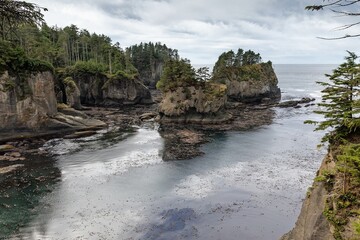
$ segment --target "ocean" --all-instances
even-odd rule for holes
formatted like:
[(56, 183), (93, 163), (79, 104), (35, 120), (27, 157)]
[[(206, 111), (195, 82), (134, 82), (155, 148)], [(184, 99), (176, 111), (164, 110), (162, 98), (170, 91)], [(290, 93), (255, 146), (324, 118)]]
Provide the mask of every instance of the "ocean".
[[(205, 154), (190, 160), (163, 162), (161, 156), (164, 146), (164, 141), (158, 133), (156, 124), (149, 123), (130, 131), (115, 130), (111, 134), (103, 130), (93, 136), (76, 140), (56, 139), (49, 141), (44, 147), (52, 152), (52, 156), (45, 159), (34, 159), (32, 163), (28, 163), (24, 171), (17, 173), (16, 178), (31, 180), (29, 187), (20, 189), (16, 184), (9, 184), (6, 178), (0, 177), (1, 188), (0, 193), (0, 237), (12, 239), (179, 239), (228, 239), (265, 240), (278, 239), (293, 227), (299, 214), (302, 202), (327, 149), (317, 147), (324, 132), (314, 132), (314, 126), (302, 124), (307, 119), (320, 120), (321, 116), (314, 114), (315, 106), (297, 108), (276, 109), (272, 124), (245, 131), (215, 133), (211, 142), (203, 145), (202, 150)], [(337, 66), (331, 65), (274, 65), (282, 93), (282, 100), (299, 99), (303, 97), (314, 97), (318, 103), (321, 97), (321, 87), (315, 82), (326, 80), (324, 74), (329, 72)], [(5, 208), (9, 203), (16, 204), (15, 208)], [(46, 176), (44, 181), (36, 181), (41, 176)]]

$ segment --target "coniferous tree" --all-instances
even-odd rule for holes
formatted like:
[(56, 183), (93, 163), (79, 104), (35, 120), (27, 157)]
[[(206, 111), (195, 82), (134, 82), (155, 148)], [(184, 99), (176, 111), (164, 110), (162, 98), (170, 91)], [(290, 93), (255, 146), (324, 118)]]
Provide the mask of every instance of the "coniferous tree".
[(360, 65), (355, 62), (358, 57), (355, 53), (349, 52), (349, 56), (345, 57), (346, 61), (333, 71), (333, 74), (326, 74), (330, 81), (328, 82), (317, 82), (326, 88), (323, 91), (322, 102), (318, 104), (321, 109), (314, 112), (324, 116), (325, 120), (321, 121), (312, 121), (310, 120), (304, 122), (306, 123), (312, 123), (317, 125), (316, 130), (324, 130), (330, 128), (334, 130), (330, 133), (328, 133), (324, 136), (323, 141), (329, 140), (333, 137), (340, 137), (347, 134), (360, 126), (359, 116), (360, 110), (357, 97), (358, 99), (360, 92)]
[(236, 54), (231, 50), (227, 52), (222, 53), (215, 64), (213, 70), (213, 79), (220, 82), (224, 83), (224, 79), (233, 80), (238, 76), (240, 71), (241, 67), (249, 65), (260, 64), (262, 61), (260, 54), (255, 52), (251, 50), (245, 51), (243, 49), (239, 48)]
[(166, 62), (164, 70), (162, 75), (156, 86), (156, 87), (164, 92), (168, 90), (172, 90), (178, 87), (194, 86), (194, 85), (198, 84), (196, 73), (195, 69), (191, 66), (190, 61), (186, 59), (174, 60), (172, 59)]
[(39, 25), (44, 23), (43, 15), (41, 12), (41, 10), (47, 11), (47, 9), (41, 7), (36, 4), (30, 3), (24, 1), (4, 0), (0, 0), (0, 36), (2, 40), (12, 40), (16, 34), (15, 33), (18, 27), (23, 24), (34, 25)]

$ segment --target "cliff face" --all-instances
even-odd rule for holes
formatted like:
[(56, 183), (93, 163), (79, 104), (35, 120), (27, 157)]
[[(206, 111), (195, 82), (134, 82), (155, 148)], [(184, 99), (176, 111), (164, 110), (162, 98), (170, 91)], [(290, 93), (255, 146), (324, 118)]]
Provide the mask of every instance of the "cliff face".
[(226, 89), (225, 85), (214, 84), (206, 87), (196, 87), (192, 86), (186, 87), (179, 87), (175, 90), (171, 90), (164, 93), (163, 99), (159, 106), (159, 111), (162, 116), (161, 122), (165, 123), (170, 122), (183, 123), (181, 122), (190, 123), (200, 123), (207, 124), (223, 122), (229, 120), (229, 116), (226, 114), (220, 114), (224, 108), (227, 100), (227, 97), (225, 93)]
[(79, 112), (73, 109), (69, 109), (66, 113), (60, 113), (57, 109), (57, 102), (54, 87), (54, 80), (52, 72), (39, 72), (31, 74), (23, 79), (19, 82), (15, 77), (11, 76), (6, 71), (0, 78), (0, 132), (10, 132), (14, 130), (21, 131), (40, 131), (72, 129), (81, 129), (93, 127), (104, 127), (106, 124), (101, 121), (90, 119), (84, 114), (79, 116)]
[(149, 104), (153, 103), (150, 92), (138, 79), (120, 78), (115, 77), (107, 80), (102, 88), (103, 94), (103, 105), (122, 105), (122, 104), (126, 105), (139, 104), (137, 103), (144, 104)]
[(115, 106), (133, 104), (148, 104), (152, 103), (151, 95), (149, 90), (137, 79), (131, 79), (127, 77), (123, 76), (118, 76), (108, 77), (104, 75), (94, 76), (89, 74), (81, 77), (74, 77), (75, 82), (80, 91), (80, 95), (81, 103), (87, 105), (110, 106)]
[[(317, 239), (326, 240), (333, 240), (336, 238), (333, 237), (332, 228), (330, 224), (326, 218), (323, 213), (325, 209), (326, 200), (328, 196), (328, 192), (325, 187), (325, 182), (314, 182), (313, 186), (309, 189), (307, 197), (304, 202), (299, 216), (295, 226), (292, 230), (281, 238), (281, 240), (319, 240)], [(334, 168), (333, 162), (329, 162), (329, 155), (323, 161), (319, 171), (319, 174), (330, 169)]]
[(143, 72), (145, 73), (140, 73), (140, 77), (143, 83), (147, 86), (149, 86), (149, 88), (154, 89), (156, 88), (156, 84), (159, 80), (163, 71), (164, 65), (164, 63), (162, 62), (155, 61), (151, 66), (149, 71)]
[(76, 84), (72, 78), (66, 78), (64, 81), (67, 104), (72, 108), (76, 109), (80, 109), (82, 108), (81, 104), (80, 95), (80, 91)]
[(227, 94), (230, 100), (238, 101), (243, 102), (259, 102), (265, 98), (269, 98), (273, 100), (279, 100), (281, 96), (281, 92), (277, 85), (278, 84), (278, 80), (271, 63), (261, 63), (259, 64), (247, 65), (239, 67), (235, 67), (223, 70), (224, 72), (220, 73), (218, 79), (215, 79), (215, 81), (220, 82), (224, 82), (227, 86)]
[(80, 91), (80, 96), (81, 102), (82, 104), (91, 105), (101, 105), (103, 100), (102, 87), (103, 86), (105, 81), (106, 81), (106, 76), (100, 75), (102, 76), (98, 76), (89, 74), (79, 77), (73, 77), (74, 81), (75, 81), (76, 85)]
[[(26, 78), (24, 85), (20, 87), (15, 85), (16, 79), (9, 75), (7, 71), (0, 77), (0, 130), (21, 129), (34, 129), (39, 128), (46, 123), (49, 118), (57, 114), (57, 103), (54, 90), (54, 86), (53, 75), (49, 72), (45, 72), (33, 74)], [(26, 95), (24, 92), (26, 88)]]
[(152, 76), (151, 81), (149, 86), (152, 88), (156, 88), (156, 84), (159, 80), (163, 71), (164, 65), (164, 63), (162, 62), (157, 62), (159, 63), (155, 63), (152, 67)]

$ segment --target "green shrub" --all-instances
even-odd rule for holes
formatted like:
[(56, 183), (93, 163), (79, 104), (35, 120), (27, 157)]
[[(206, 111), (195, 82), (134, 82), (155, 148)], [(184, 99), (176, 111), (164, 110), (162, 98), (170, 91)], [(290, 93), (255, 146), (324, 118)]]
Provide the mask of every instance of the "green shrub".
[(324, 171), (320, 174), (322, 175), (317, 176), (314, 180), (317, 182), (324, 182), (325, 186), (325, 188), (329, 191), (333, 188), (335, 181), (335, 172), (333, 171)]
[(117, 71), (114, 75), (108, 76), (108, 79), (104, 84), (102, 88), (103, 90), (108, 89), (109, 85), (117, 81), (127, 81), (127, 80), (131, 81), (135, 79), (136, 74), (128, 74), (123, 71)]
[(342, 173), (344, 175), (344, 179), (346, 180), (345, 184), (350, 185), (359, 185), (360, 183), (360, 144), (348, 144), (346, 145), (341, 147), (342, 151), (342, 152), (337, 158), (338, 160), (337, 165), (338, 171)]
[(89, 61), (85, 62), (81, 61), (77, 61), (74, 66), (68, 67), (66, 68), (65, 73), (67, 76), (71, 76), (76, 78), (78, 77), (82, 77), (90, 75), (96, 76), (101, 75), (105, 75), (106, 69), (107, 71), (107, 66), (93, 61)]
[(353, 223), (354, 231), (355, 229), (355, 233), (359, 238), (360, 236), (360, 219), (356, 221)]
[(202, 84), (196, 80), (196, 73), (194, 69), (191, 65), (189, 61), (185, 59), (179, 60), (169, 60), (165, 65), (163, 73), (160, 79), (157, 83), (156, 88), (164, 92), (170, 90), (174, 90), (179, 87), (183, 87), (196, 86)]
[(8, 42), (0, 40), (0, 75), (2, 75), (6, 70), (10, 76), (14, 78), (14, 81), (10, 80), (6, 82), (4, 86), (3, 91), (7, 91), (15, 88), (17, 96), (20, 100), (24, 99), (28, 96), (32, 94), (31, 89), (27, 82), (27, 78), (36, 73), (49, 71), (54, 73), (54, 68), (50, 63), (36, 59), (32, 59), (26, 56), (24, 50), (18, 47), (14, 47)]
[(11, 76), (15, 76), (18, 74), (30, 74), (40, 72), (50, 71), (53, 72), (54, 70), (53, 66), (49, 63), (41, 60), (36, 59), (32, 59), (26, 56), (24, 50), (18, 47), (14, 47), (8, 42), (4, 41), (0, 41), (0, 74), (2, 74), (7, 70)]
[(63, 82), (65, 86), (69, 87), (70, 91), (73, 92), (74, 92), (77, 87), (75, 82), (72, 77), (68, 77), (64, 79)]

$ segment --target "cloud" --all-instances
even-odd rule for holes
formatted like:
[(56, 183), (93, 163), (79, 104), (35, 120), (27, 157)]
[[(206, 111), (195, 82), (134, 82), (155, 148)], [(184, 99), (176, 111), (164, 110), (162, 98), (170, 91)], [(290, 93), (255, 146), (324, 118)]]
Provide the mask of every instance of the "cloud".
[[(244, 1), (222, 0), (130, 0), (115, 0), (111, 1), (91, 0), (59, 0), (55, 1), (47, 0), (34, 0), (34, 2), (50, 10), (44, 14), (49, 25), (55, 25), (62, 27), (72, 24), (76, 25), (81, 29), (87, 29), (91, 32), (102, 33), (111, 37), (114, 42), (119, 42), (124, 47), (143, 42), (162, 42), (173, 48), (178, 49), (181, 56), (188, 58), (194, 63), (214, 63), (219, 55), (224, 51), (237, 48), (250, 49), (261, 53), (264, 60), (271, 60), (275, 63), (337, 63), (342, 61), (345, 50), (357, 51), (357, 39), (351, 39), (336, 41), (317, 40), (316, 36), (324, 36), (328, 37), (341, 36), (343, 32), (333, 31), (337, 26), (351, 22), (352, 18), (339, 18), (328, 12), (309, 12), (304, 10), (305, 6), (315, 3), (311, 0), (260, 0)], [(350, 32), (355, 33), (360, 29), (354, 28)]]

